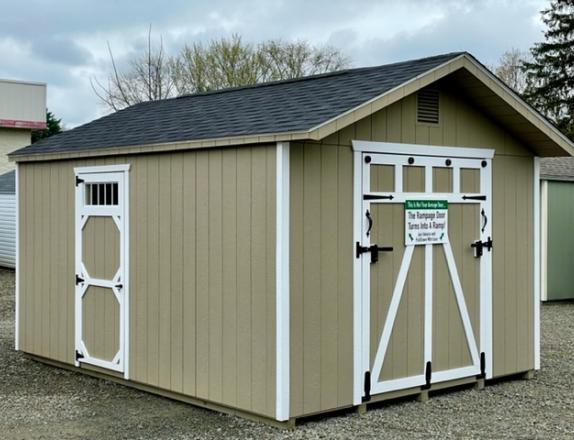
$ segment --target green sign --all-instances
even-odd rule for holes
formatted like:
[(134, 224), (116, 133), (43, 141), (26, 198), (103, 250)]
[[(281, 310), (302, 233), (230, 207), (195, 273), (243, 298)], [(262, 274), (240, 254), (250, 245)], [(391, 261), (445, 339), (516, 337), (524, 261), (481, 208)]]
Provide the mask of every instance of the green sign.
[(405, 203), (405, 245), (439, 244), (448, 242), (448, 201), (444, 200), (407, 200)]

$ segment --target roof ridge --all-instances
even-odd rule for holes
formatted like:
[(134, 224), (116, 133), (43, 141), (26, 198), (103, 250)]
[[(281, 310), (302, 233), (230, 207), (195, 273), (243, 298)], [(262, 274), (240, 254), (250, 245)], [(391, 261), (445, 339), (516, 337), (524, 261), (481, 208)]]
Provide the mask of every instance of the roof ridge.
[(166, 98), (161, 100), (151, 101), (146, 101), (143, 103), (149, 103), (196, 97), (210, 95), (227, 93), (249, 89), (253, 89), (285, 84), (301, 82), (328, 77), (338, 76), (351, 73), (361, 72), (369, 70), (376, 70), (381, 68), (416, 62), (420, 62), (445, 57), (454, 57), (468, 53), (464, 51), (455, 51), (431, 56), (400, 61), (380, 65), (363, 67), (350, 68), (334, 71), (303, 76), (301, 77), (270, 81), (234, 87), (230, 87), (209, 91), (185, 94), (170, 98)]

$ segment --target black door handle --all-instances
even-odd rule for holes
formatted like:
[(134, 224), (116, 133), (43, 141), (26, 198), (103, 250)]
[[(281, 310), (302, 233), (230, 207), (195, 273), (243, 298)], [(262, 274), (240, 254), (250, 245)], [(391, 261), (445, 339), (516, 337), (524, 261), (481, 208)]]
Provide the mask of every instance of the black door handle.
[(378, 252), (391, 252), (394, 250), (392, 246), (379, 246), (375, 244), (368, 247), (364, 246), (361, 246), (359, 242), (356, 242), (356, 258), (360, 258), (361, 254), (369, 252), (371, 255), (371, 263), (376, 263), (378, 260)]
[(369, 236), (373, 225), (373, 220), (369, 210), (368, 211), (367, 209), (365, 214), (369, 224), (368, 228), (366, 232), (366, 236)]

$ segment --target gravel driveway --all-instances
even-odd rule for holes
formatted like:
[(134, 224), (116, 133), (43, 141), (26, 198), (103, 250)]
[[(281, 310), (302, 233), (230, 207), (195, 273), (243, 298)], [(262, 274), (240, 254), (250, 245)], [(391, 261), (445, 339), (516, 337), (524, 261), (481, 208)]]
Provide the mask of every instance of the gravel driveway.
[(0, 439), (156, 439), (235, 438), (239, 439), (298, 438), (328, 439), (359, 438), (427, 439), (432, 438), (574, 438), (574, 303), (566, 303), (542, 306), (542, 371), (531, 381), (513, 380), (489, 386), (483, 391), (466, 389), (434, 396), (426, 403), (409, 400), (384, 405), (361, 416), (355, 413), (309, 421), (292, 431), (284, 431), (172, 401), (101, 380), (47, 366), (27, 359), (13, 350), (14, 272), (0, 269)]

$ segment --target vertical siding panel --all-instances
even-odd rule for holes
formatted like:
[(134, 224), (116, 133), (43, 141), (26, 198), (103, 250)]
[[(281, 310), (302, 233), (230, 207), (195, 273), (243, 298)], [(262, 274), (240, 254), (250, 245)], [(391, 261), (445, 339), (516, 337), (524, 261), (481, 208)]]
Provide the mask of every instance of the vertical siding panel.
[[(42, 307), (38, 311), (41, 324), (41, 354), (51, 354), (50, 348), (50, 304), (51, 300), (50, 283), (50, 240), (52, 219), (42, 216), (41, 225), (40, 247), (41, 262), (40, 269), (43, 295), (41, 303)], [(42, 167), (41, 207), (42, 207), (40, 212), (50, 214), (50, 197), (51, 169), (48, 167)]]
[(323, 145), (320, 149), (320, 180), (321, 196), (319, 201), (320, 217), (320, 228), (317, 234), (321, 244), (319, 254), (321, 264), (319, 273), (321, 293), (320, 298), (320, 345), (321, 359), (319, 372), (320, 374), (321, 408), (336, 407), (338, 399), (337, 393), (338, 357), (338, 325), (337, 278), (333, 275), (337, 273), (337, 233), (338, 229), (337, 212), (337, 170), (338, 166), (337, 155), (337, 149)]
[(75, 356), (75, 288), (73, 282), (67, 282), (64, 280), (74, 280), (75, 272), (75, 195), (74, 174), (71, 162), (65, 162), (63, 166), (65, 170), (64, 179), (66, 190), (65, 194), (66, 202), (66, 221), (64, 222), (66, 233), (64, 234), (66, 247), (66, 258), (65, 269), (61, 288), (66, 299), (66, 333), (67, 337), (66, 348), (66, 362), (73, 363)]
[(171, 155), (159, 155), (159, 174), (158, 191), (159, 213), (157, 226), (159, 231), (158, 253), (159, 257), (158, 266), (154, 269), (158, 275), (159, 284), (155, 294), (159, 297), (159, 357), (158, 361), (159, 369), (159, 387), (169, 389), (171, 385), (171, 300), (172, 293), (171, 286), (171, 203)]
[(222, 217), (224, 221), (222, 228), (222, 255), (223, 261), (222, 272), (223, 276), (222, 289), (222, 302), (223, 306), (222, 325), (222, 402), (228, 405), (237, 405), (237, 379), (238, 357), (237, 313), (238, 307), (237, 294), (237, 257), (236, 250), (238, 245), (237, 222), (238, 224), (237, 208), (237, 172), (238, 148), (230, 148), (223, 151), (222, 174)]
[(197, 203), (196, 214), (196, 281), (196, 320), (197, 324), (196, 331), (196, 392), (198, 397), (209, 398), (209, 377), (210, 373), (209, 356), (209, 296), (210, 292), (209, 285), (209, 232), (210, 228), (209, 219), (209, 165), (208, 152), (202, 151), (197, 153), (197, 164), (196, 173), (197, 177), (196, 196)]
[(386, 120), (387, 124), (386, 130), (388, 142), (404, 142), (402, 139), (402, 109), (403, 101), (400, 101), (387, 108), (387, 116)]
[(237, 156), (237, 245), (236, 251), (237, 279), (237, 404), (243, 408), (252, 408), (252, 365), (251, 356), (252, 346), (251, 339), (252, 301), (251, 294), (252, 284), (251, 280), (252, 264), (252, 231), (251, 227), (252, 211), (252, 147), (238, 149)]
[(57, 262), (61, 257), (57, 254), (56, 237), (55, 230), (58, 224), (56, 216), (58, 214), (56, 209), (60, 207), (60, 194), (57, 185), (57, 166), (49, 168), (49, 181), (44, 184), (48, 187), (48, 210), (44, 211), (49, 215), (49, 219), (44, 219), (48, 223), (47, 252), (56, 252), (57, 258), (50, 258), (50, 254), (46, 255), (47, 258), (46, 263), (48, 270), (48, 278), (45, 280), (46, 286), (49, 290), (49, 298), (50, 302), (48, 319), (47, 323), (49, 338), (49, 353), (57, 359), (58, 357), (58, 327), (56, 324), (59, 320), (58, 312), (59, 306), (59, 298), (57, 286), (57, 280), (55, 276)]
[(371, 116), (368, 116), (356, 122), (355, 138), (362, 140), (370, 140), (372, 137), (372, 130), (371, 125), (372, 123)]
[(149, 298), (147, 278), (148, 274), (147, 264), (148, 256), (148, 220), (147, 213), (149, 209), (148, 204), (155, 202), (148, 198), (149, 194), (147, 188), (149, 175), (148, 170), (148, 160), (138, 157), (134, 162), (134, 167), (130, 174), (131, 191), (130, 200), (134, 194), (135, 212), (130, 212), (131, 226), (130, 230), (135, 232), (135, 240), (130, 242), (130, 254), (136, 257), (130, 261), (136, 264), (136, 272), (130, 275), (131, 284), (133, 288), (131, 292), (130, 304), (136, 311), (135, 357), (134, 374), (134, 379), (146, 383), (149, 379), (148, 369), (149, 343), (148, 339), (149, 329), (148, 308)]
[(402, 100), (401, 113), (401, 142), (406, 143), (416, 143), (416, 102), (415, 95), (410, 95)]
[(171, 302), (171, 366), (171, 389), (178, 392), (183, 392), (183, 355), (185, 339), (183, 333), (183, 278), (184, 274), (183, 255), (183, 154), (174, 154), (171, 159), (171, 180), (170, 193), (171, 199), (170, 203), (171, 209), (170, 217), (171, 223), (171, 254), (170, 258)]
[(292, 144), (290, 148), (290, 282), (290, 414), (297, 415), (303, 412), (303, 378), (304, 374), (303, 361), (304, 340), (303, 323), (304, 310), (303, 305), (303, 274), (304, 270), (303, 251), (304, 246), (303, 229), (303, 206), (304, 194), (303, 175), (304, 171), (303, 144)]
[(337, 214), (338, 222), (337, 237), (337, 257), (338, 323), (338, 402), (340, 406), (349, 404), (352, 400), (353, 386), (353, 321), (352, 317), (353, 303), (353, 282), (352, 273), (353, 257), (351, 249), (353, 224), (352, 208), (353, 202), (352, 198), (353, 178), (353, 154), (350, 148), (338, 147), (338, 190), (338, 199)]
[[(516, 346), (517, 310), (517, 287), (516, 283), (517, 275), (517, 263), (516, 259), (517, 243), (522, 237), (518, 238), (516, 229), (517, 213), (519, 208), (516, 198), (518, 190), (517, 183), (517, 173), (514, 166), (507, 166), (505, 173), (506, 178), (504, 189), (505, 208), (504, 225), (505, 270), (504, 288), (505, 302), (505, 344), (506, 348), (505, 353), (505, 362), (506, 368), (511, 369), (515, 368), (517, 350)], [(503, 162), (508, 163), (508, 158), (505, 157)]]
[(304, 156), (304, 179), (303, 222), (304, 245), (303, 256), (304, 263), (303, 276), (304, 289), (303, 294), (303, 331), (305, 336), (304, 354), (304, 380), (303, 384), (304, 402), (304, 412), (312, 412), (321, 409), (321, 342), (320, 314), (321, 310), (321, 279), (319, 275), (321, 270), (320, 215), (321, 187), (320, 188), (321, 165), (320, 149), (315, 146), (305, 147)]
[(275, 417), (276, 393), (276, 281), (276, 170), (276, 158), (277, 150), (275, 145), (271, 147), (265, 147), (266, 153), (266, 209), (267, 213), (266, 242), (266, 296), (267, 310), (265, 314), (266, 333), (266, 343), (265, 347), (266, 355), (266, 376), (267, 380), (266, 387), (266, 408), (264, 413), (271, 417)]
[(266, 184), (266, 150), (261, 147), (257, 147), (252, 150), (252, 214), (251, 223), (252, 233), (252, 265), (251, 269), (252, 279), (252, 312), (251, 316), (252, 322), (251, 334), (252, 348), (252, 410), (259, 412), (266, 412), (266, 373), (267, 367), (266, 346), (266, 317), (268, 296), (266, 290), (266, 232), (267, 224), (266, 197), (264, 189)]
[(222, 395), (222, 288), (222, 233), (223, 229), (222, 212), (222, 150), (211, 150), (209, 154), (209, 215), (209, 244), (208, 248), (209, 268), (209, 396), (211, 400), (221, 401)]
[(147, 165), (147, 193), (148, 201), (146, 208), (147, 225), (146, 238), (147, 244), (146, 257), (147, 269), (146, 267), (147, 281), (147, 330), (146, 334), (148, 350), (147, 351), (148, 383), (152, 385), (159, 385), (159, 297), (158, 292), (160, 291), (158, 274), (159, 262), (159, 164), (158, 157), (149, 157)]
[(197, 246), (196, 229), (196, 196), (197, 192), (196, 173), (196, 164), (197, 152), (184, 154), (183, 165), (183, 225), (184, 229), (183, 238), (183, 287), (184, 291), (183, 302), (184, 318), (183, 339), (184, 347), (183, 360), (184, 364), (183, 371), (183, 390), (185, 394), (196, 395), (196, 375), (197, 359), (196, 352), (197, 336), (196, 325), (197, 321), (196, 306), (196, 288), (197, 284), (196, 267), (196, 250)]
[(387, 141), (387, 109), (382, 109), (372, 115), (372, 138), (371, 140), (380, 142)]

